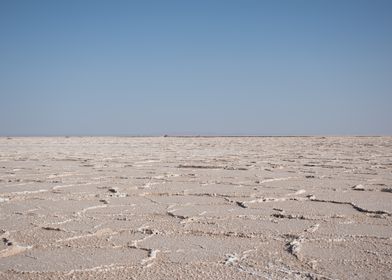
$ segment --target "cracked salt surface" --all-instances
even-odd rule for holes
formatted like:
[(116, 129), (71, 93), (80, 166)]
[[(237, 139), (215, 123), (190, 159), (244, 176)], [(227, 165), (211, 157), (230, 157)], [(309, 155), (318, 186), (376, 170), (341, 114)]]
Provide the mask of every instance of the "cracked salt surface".
[(392, 137), (196, 138), (104, 138), (94, 137), (54, 138), (0, 138), (0, 278), (11, 279), (309, 279), (391, 279), (392, 241)]

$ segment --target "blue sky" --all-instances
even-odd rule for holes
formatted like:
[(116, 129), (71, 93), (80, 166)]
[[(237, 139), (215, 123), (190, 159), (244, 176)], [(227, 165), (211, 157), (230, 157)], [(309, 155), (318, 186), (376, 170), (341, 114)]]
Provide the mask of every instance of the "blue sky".
[(181, 1), (107, 1), (91, 0), (75, 1), (6, 1), (0, 0), (0, 135), (160, 135), (164, 134), (253, 135), (392, 135), (392, 1), (307, 0)]

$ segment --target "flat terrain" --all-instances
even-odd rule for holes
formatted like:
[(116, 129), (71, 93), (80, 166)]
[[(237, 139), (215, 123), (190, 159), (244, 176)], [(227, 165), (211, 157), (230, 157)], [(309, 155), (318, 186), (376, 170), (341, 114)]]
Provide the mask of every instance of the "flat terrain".
[(7, 138), (0, 139), (0, 279), (392, 279), (392, 137), (363, 137), (173, 138), (104, 138)]

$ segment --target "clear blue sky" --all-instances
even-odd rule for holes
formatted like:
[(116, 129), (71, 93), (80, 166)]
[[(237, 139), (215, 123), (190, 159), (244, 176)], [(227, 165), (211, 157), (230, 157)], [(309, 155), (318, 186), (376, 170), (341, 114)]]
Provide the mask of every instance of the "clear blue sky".
[(173, 134), (257, 134), (261, 135), (340, 134), (392, 134), (392, 0), (370, 0), (306, 0), (170, 1), (108, 1), (89, 0), (45, 1), (0, 0), (0, 135), (150, 135)]

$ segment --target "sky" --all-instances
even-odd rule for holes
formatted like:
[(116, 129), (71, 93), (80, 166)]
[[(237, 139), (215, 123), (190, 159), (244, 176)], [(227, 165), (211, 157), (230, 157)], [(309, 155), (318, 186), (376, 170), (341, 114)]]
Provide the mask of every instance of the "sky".
[(91, 0), (43, 1), (0, 0), (0, 136), (69, 135), (235, 135), (392, 135), (392, 1), (388, 0), (243, 0), (151, 1)]

